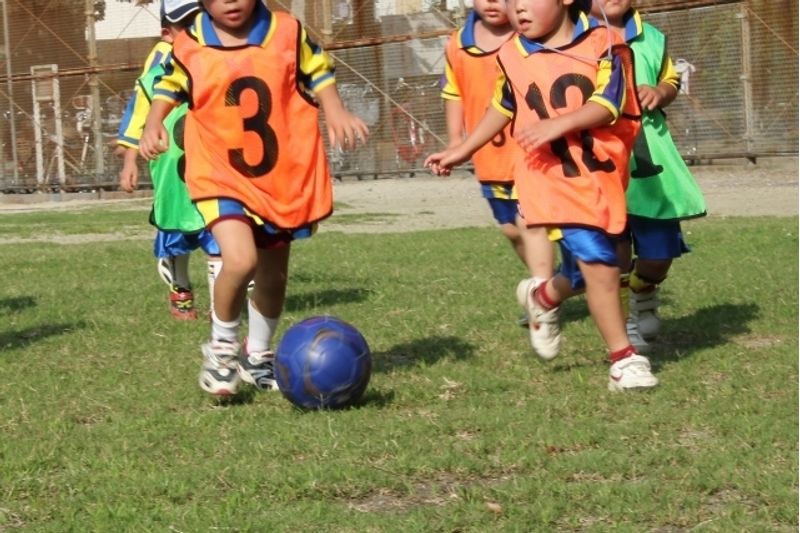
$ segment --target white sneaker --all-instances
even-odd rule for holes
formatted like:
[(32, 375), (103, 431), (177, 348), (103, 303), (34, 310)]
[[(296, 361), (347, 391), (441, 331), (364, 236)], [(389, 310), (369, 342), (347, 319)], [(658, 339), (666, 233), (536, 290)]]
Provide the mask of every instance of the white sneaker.
[(649, 340), (657, 336), (660, 329), (660, 319), (657, 312), (660, 302), (657, 297), (658, 291), (658, 287), (650, 291), (641, 293), (630, 291), (630, 307), (629, 318), (638, 324), (638, 331), (644, 340)]
[(204, 391), (217, 396), (230, 396), (236, 394), (241, 379), (237, 369), (237, 359), (241, 349), (238, 342), (219, 340), (213, 340), (201, 346), (204, 360), (199, 377), (199, 385)]
[(638, 323), (629, 318), (626, 322), (627, 335), (630, 341), (631, 345), (635, 348), (637, 353), (642, 354), (650, 353), (651, 347), (650, 345), (639, 332)]
[(516, 294), (518, 302), (527, 312), (529, 319), (529, 332), (531, 345), (540, 358), (549, 361), (558, 355), (560, 348), (559, 306), (549, 310), (544, 309), (537, 304), (533, 296), (533, 291), (546, 280), (539, 278), (529, 278), (523, 280), (518, 284)]
[(609, 376), (608, 389), (611, 391), (622, 391), (630, 389), (645, 388), (650, 388), (658, 385), (658, 379), (652, 374), (649, 361), (646, 357), (636, 354), (630, 356), (613, 363), (609, 371)]

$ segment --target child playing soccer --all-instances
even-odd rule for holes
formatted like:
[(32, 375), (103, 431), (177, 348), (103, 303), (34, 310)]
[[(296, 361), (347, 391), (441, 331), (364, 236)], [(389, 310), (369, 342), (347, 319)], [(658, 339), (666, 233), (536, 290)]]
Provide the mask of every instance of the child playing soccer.
[[(214, 279), (220, 267), (219, 249), (211, 233), (206, 230), (201, 216), (189, 198), (183, 181), (184, 159), (182, 132), (187, 108), (185, 104), (173, 110), (167, 119), (167, 129), (173, 138), (169, 152), (157, 160), (149, 163), (153, 186), (153, 202), (150, 221), (158, 229), (154, 243), (154, 255), (159, 259), (159, 266), (166, 265), (166, 279), (170, 286), (170, 310), (173, 317), (183, 320), (197, 319), (189, 273), (189, 259), (191, 251), (201, 247), (208, 256), (208, 281), (210, 298), (213, 302)], [(142, 74), (138, 80), (136, 90), (128, 105), (120, 127), (118, 145), (125, 148), (123, 165), (119, 176), (121, 188), (131, 193), (138, 185), (138, 169), (136, 162), (140, 137), (153, 95), (152, 83), (157, 73), (163, 72), (162, 65), (171, 50), (174, 37), (192, 22), (200, 7), (195, 0), (163, 0), (161, 6), (161, 40), (151, 51)]]
[[(171, 55), (165, 63), (165, 74), (156, 80), (154, 98), (140, 143), (140, 154), (152, 160), (167, 149), (170, 141), (162, 122), (177, 102), (190, 102), (185, 125), (186, 181), (189, 193), (220, 246), (223, 262), (215, 287), (211, 340), (202, 346), (204, 360), (199, 378), (200, 387), (213, 395), (234, 395), (242, 379), (261, 388), (274, 388), (272, 340), (285, 299), (291, 241), (312, 235), (317, 223), (332, 213), (332, 183), (319, 129), (317, 101), (324, 111), (331, 145), (349, 149), (364, 141), (369, 131), (361, 120), (345, 109), (337, 92), (331, 58), (309, 39), (303, 26), (288, 13), (270, 11), (260, 0), (202, 0), (204, 10), (189, 29), (176, 37)], [(248, 304), (249, 330), (244, 350), (240, 346), (238, 333), (248, 280), (255, 278), (255, 286)]]
[[(450, 147), (462, 143), (466, 133), (472, 132), (482, 117), (491, 99), (497, 74), (497, 53), (501, 45), (508, 41), (514, 33), (507, 14), (506, 0), (476, 0), (464, 26), (451, 34), (445, 50), (446, 63), (441, 95), (445, 102), (446, 120)], [(552, 275), (552, 247), (544, 228), (527, 228), (518, 215), (518, 204), (513, 175), (515, 152), (520, 148), (511, 136), (510, 127), (506, 127), (496, 137), (472, 154), (472, 160), (482, 191), (502, 232), (532, 275), (546, 278)], [(523, 325), (528, 325), (528, 316), (522, 318)]]
[(562, 301), (578, 291), (576, 266), (585, 282), (589, 310), (610, 352), (609, 390), (622, 390), (657, 386), (647, 358), (637, 353), (628, 338), (619, 297), (619, 272), (614, 237), (622, 233), (626, 225), (625, 188), (631, 147), (639, 128), (638, 106), (633, 89), (630, 49), (604, 27), (589, 28), (587, 0), (509, 0), (509, 14), (520, 34), (501, 47), (497, 59), (502, 71), (492, 104), (476, 128), (461, 145), (430, 156), (425, 162), (437, 173), (447, 173), (453, 165), (461, 163), (512, 121), (516, 138), (522, 148), (517, 158), (516, 177), (521, 213), (528, 225), (546, 227), (558, 236), (563, 260), (561, 271), (549, 279), (534, 278), (520, 282), (516, 293), (540, 336), (531, 338), (535, 351), (548, 360), (558, 353), (559, 330), (557, 309)]
[[(673, 260), (690, 251), (683, 239), (679, 220), (705, 215), (706, 209), (702, 193), (679, 153), (668, 130), (663, 109), (673, 101), (678, 93), (680, 79), (667, 52), (667, 39), (658, 29), (643, 21), (630, 0), (597, 0), (592, 8), (593, 24), (607, 23), (634, 51), (638, 96), (643, 108), (642, 128), (635, 142), (631, 162), (631, 179), (626, 193), (629, 231), (620, 250), (621, 268), (629, 272), (630, 306), (627, 324), (629, 336), (640, 349), (658, 333), (660, 326), (657, 291), (667, 275)], [(631, 265), (631, 240), (636, 253), (635, 262)]]

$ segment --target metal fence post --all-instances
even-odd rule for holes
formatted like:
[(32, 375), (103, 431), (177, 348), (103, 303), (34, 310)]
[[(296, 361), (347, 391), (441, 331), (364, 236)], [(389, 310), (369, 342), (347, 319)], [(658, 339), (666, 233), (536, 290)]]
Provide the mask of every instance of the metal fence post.
[(102, 129), (102, 114), (99, 88), (98, 75), (96, 71), (97, 65), (97, 47), (95, 30), (94, 4), (93, 0), (85, 0), (85, 9), (87, 32), (87, 51), (88, 55), (87, 59), (91, 71), (89, 75), (89, 84), (92, 103), (92, 127), (94, 140), (95, 158), (95, 180), (98, 181), (103, 177), (105, 170), (104, 151)]
[(751, 36), (749, 20), (746, 3), (742, 3), (740, 10), (736, 17), (740, 19), (742, 46), (742, 73), (740, 78), (743, 84), (743, 92), (745, 127), (744, 137), (745, 145), (745, 150), (748, 156), (753, 153), (753, 143), (755, 132), (755, 124), (753, 106), (752, 70), (751, 61), (752, 52), (751, 43)]

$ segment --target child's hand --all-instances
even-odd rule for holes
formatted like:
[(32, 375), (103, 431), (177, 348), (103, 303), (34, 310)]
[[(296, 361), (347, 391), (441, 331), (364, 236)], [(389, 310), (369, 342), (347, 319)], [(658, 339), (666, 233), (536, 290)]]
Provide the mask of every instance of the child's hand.
[(461, 144), (454, 147), (450, 147), (443, 151), (432, 154), (425, 159), (424, 166), (428, 167), (434, 175), (445, 176), (450, 175), (452, 167), (464, 162), (470, 157), (465, 156), (460, 149)]
[(343, 107), (340, 107), (332, 111), (326, 110), (325, 116), (330, 144), (331, 147), (338, 147), (345, 150), (351, 150), (357, 148), (359, 144), (363, 144), (367, 141), (369, 133), (368, 127), (365, 124), (359, 117), (353, 114)]
[(139, 143), (139, 152), (146, 160), (155, 160), (159, 155), (167, 150), (169, 146), (169, 139), (167, 131), (161, 122), (153, 124), (148, 122), (145, 127)]
[(534, 150), (562, 136), (564, 132), (558, 120), (556, 119), (546, 119), (534, 123), (526, 125), (518, 129), (514, 136), (520, 147), (529, 152)]
[(647, 85), (639, 85), (637, 88), (638, 97), (642, 107), (647, 110), (652, 111), (661, 107), (665, 97), (659, 87)]
[(136, 164), (136, 157), (138, 153), (135, 149), (131, 148), (132, 149), (127, 149), (123, 155), (124, 160), (122, 168), (119, 174), (119, 179), (120, 187), (126, 192), (132, 192), (138, 187), (138, 168)]

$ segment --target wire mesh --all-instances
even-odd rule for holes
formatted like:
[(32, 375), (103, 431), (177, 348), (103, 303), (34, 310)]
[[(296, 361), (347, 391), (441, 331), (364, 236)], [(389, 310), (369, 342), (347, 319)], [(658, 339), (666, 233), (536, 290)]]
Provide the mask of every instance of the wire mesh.
[[(123, 111), (143, 62), (159, 35), (158, 1), (92, 0), (0, 0), (2, 27), (0, 83), (0, 191), (29, 191), (58, 188), (114, 187), (120, 161), (114, 154), (114, 140)], [(685, 72), (687, 94), (681, 94), (668, 110), (668, 122), (681, 152), (690, 159), (797, 152), (798, 135), (797, 2), (782, 0), (749, 0), (745, 2), (681, 0), (666, 2), (641, 0), (645, 17), (668, 35), (671, 55)], [(368, 123), (372, 137), (361, 151), (345, 154), (328, 150), (334, 175), (377, 176), (418, 172), (425, 154), (444, 146), (445, 132), (444, 111), (437, 84), (444, 69), (443, 49), (448, 35), (463, 22), (470, 0), (267, 0), (270, 8), (288, 10), (303, 21), (312, 37), (330, 51), (336, 60), (338, 87), (346, 104)], [(143, 182), (147, 181), (146, 165), (142, 165)]]

